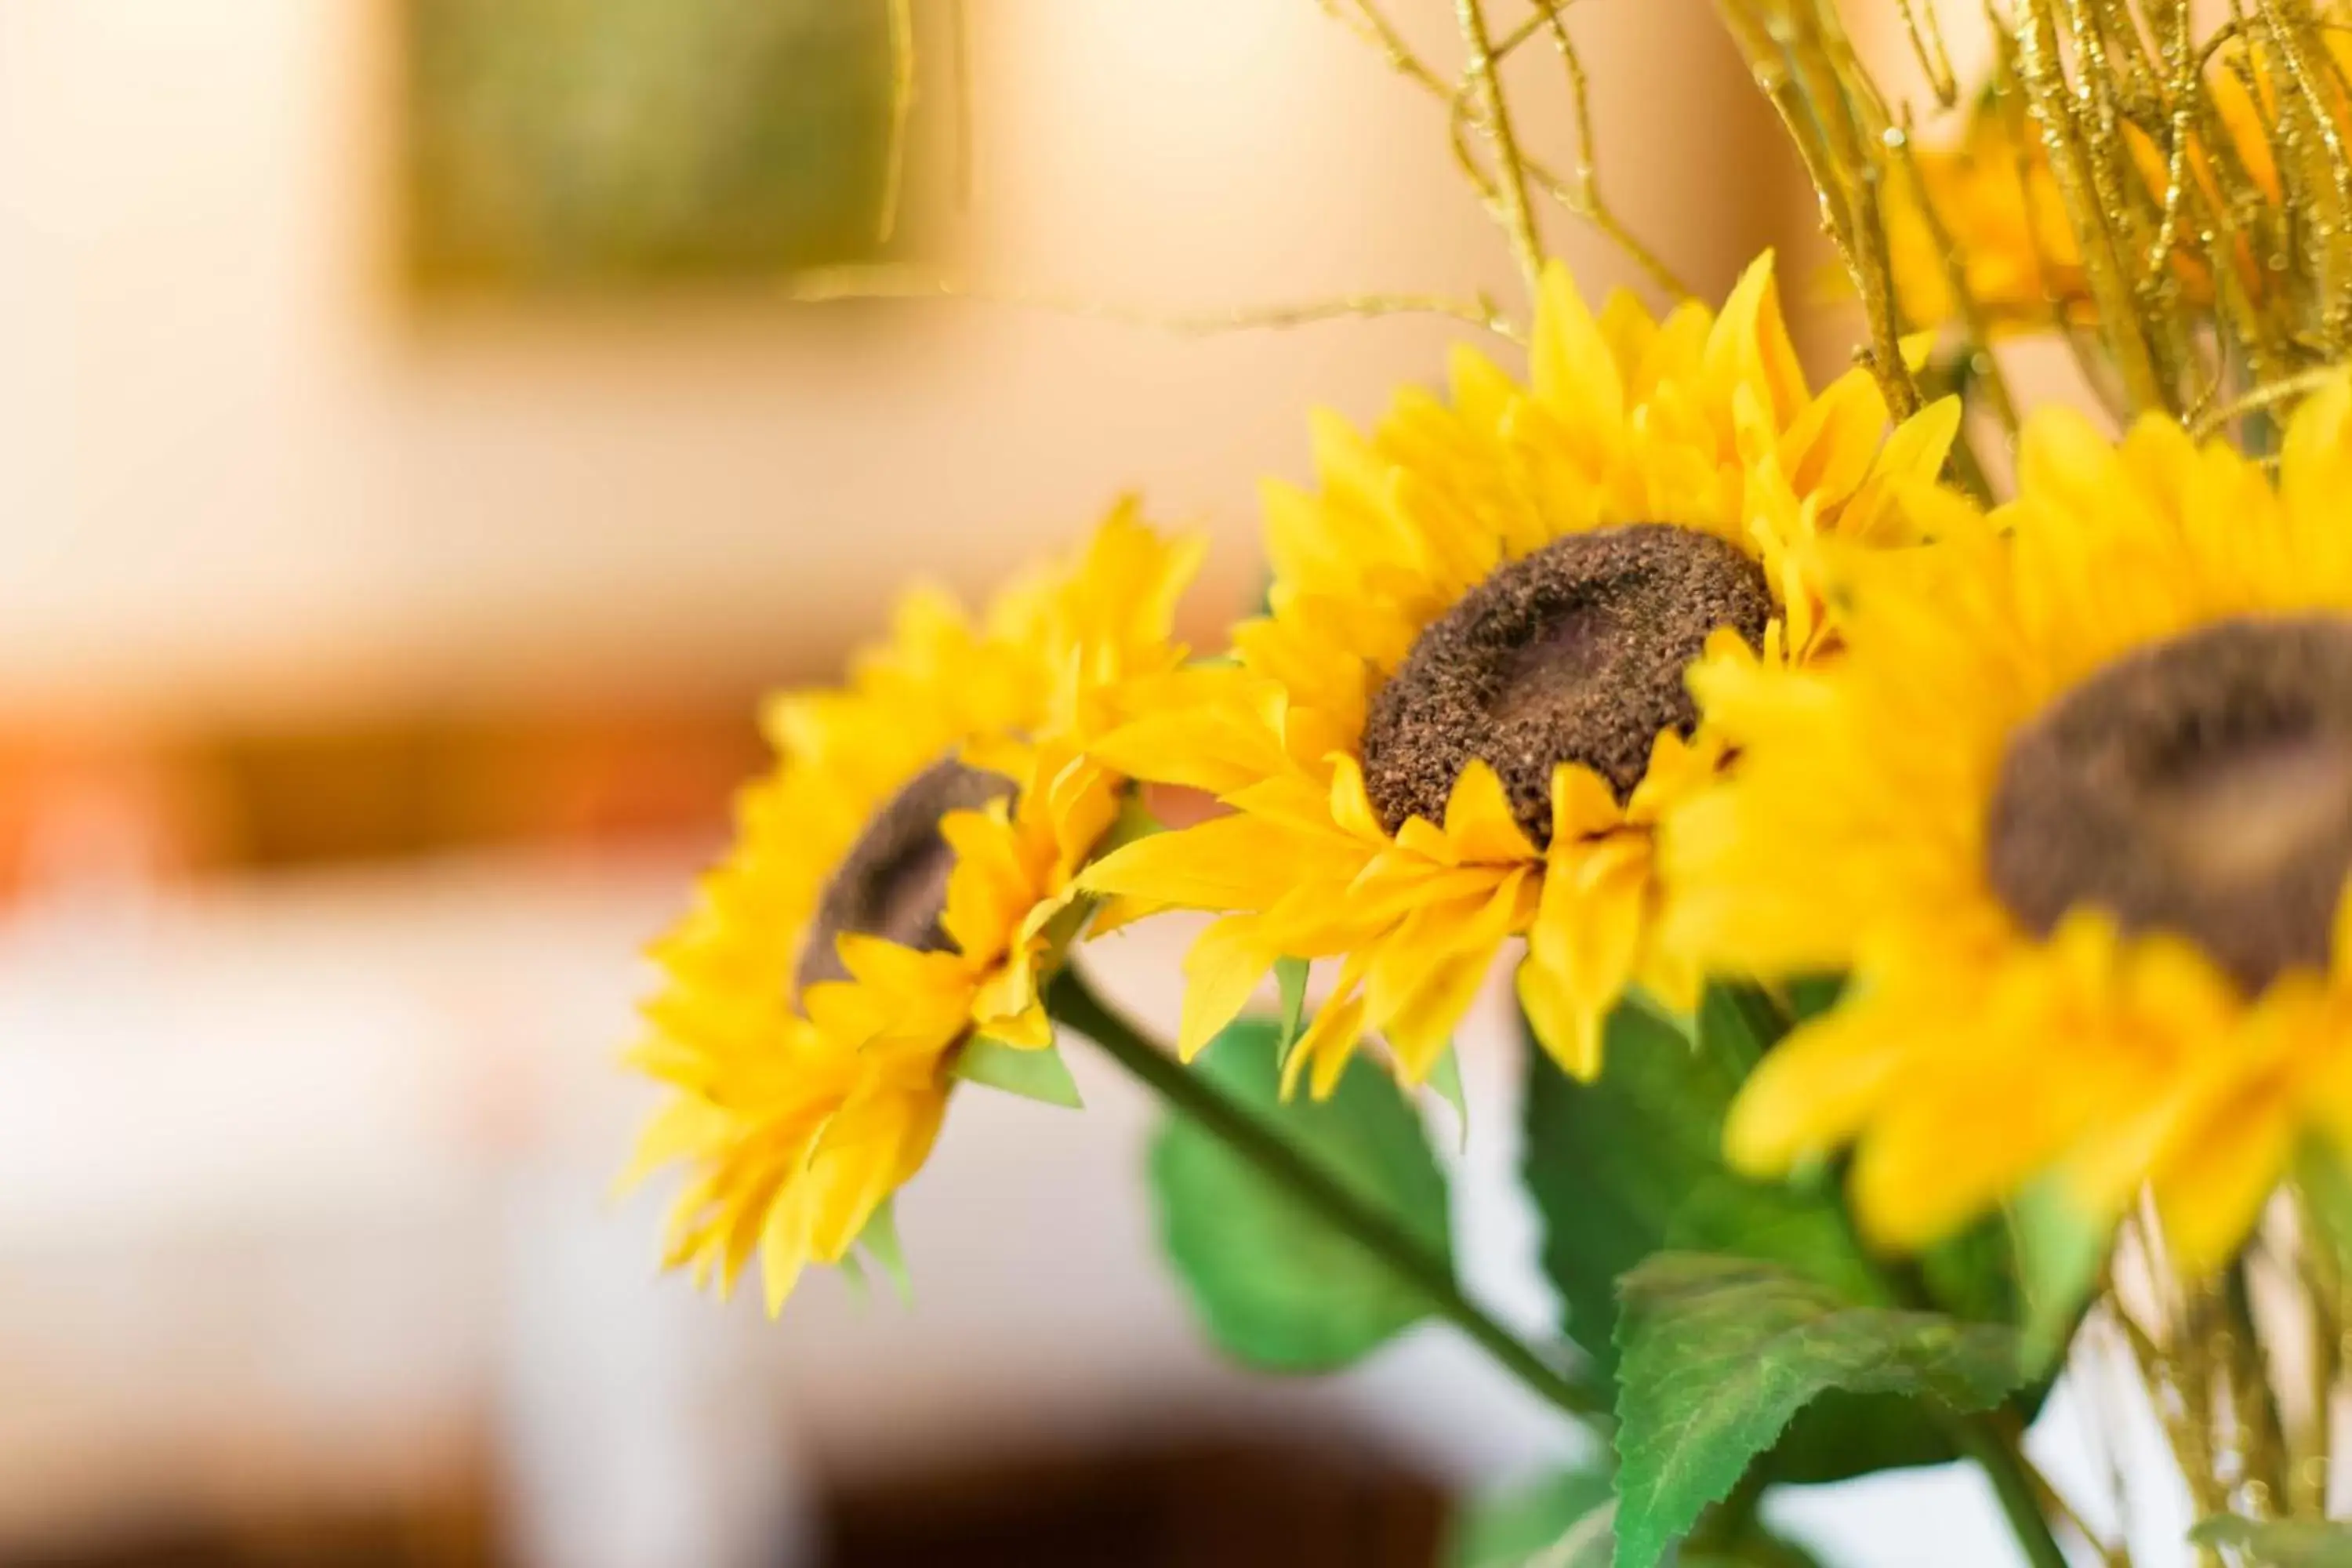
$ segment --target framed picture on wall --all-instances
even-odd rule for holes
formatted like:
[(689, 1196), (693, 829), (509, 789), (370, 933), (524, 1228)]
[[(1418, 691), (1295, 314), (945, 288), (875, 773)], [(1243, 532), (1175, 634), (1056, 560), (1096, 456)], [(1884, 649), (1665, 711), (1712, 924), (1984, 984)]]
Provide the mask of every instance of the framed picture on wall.
[(887, 0), (394, 0), (400, 8), (402, 271), (423, 295), (605, 292), (668, 285), (741, 283), (812, 268), (880, 260), (891, 155), (892, 46)]

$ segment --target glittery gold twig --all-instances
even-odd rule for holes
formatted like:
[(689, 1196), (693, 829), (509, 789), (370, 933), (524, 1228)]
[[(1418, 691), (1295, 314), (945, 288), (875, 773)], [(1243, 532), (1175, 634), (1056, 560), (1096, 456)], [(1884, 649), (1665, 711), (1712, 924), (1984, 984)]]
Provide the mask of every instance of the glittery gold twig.
[(1924, 31), (1913, 0), (1897, 0), (1898, 8), (1910, 46), (1938, 102), (1947, 109), (1958, 102), (1958, 86), (1937, 13), (1931, 3), (1927, 7)]
[(1820, 197), (1824, 224), (1862, 299), (1871, 341), (1864, 356), (1896, 417), (1906, 416), (1920, 405), (1919, 394), (1900, 353), (1901, 328), (1881, 195), (1885, 172), (1883, 152), (1894, 131), (1828, 0), (1717, 0), (1717, 7), (1801, 153)]
[[(2344, 0), (2230, 0), (2227, 15), (2199, 36), (2193, 0), (1984, 0), (1993, 67), (1988, 112), (2007, 117), (2028, 255), (2018, 261), (2044, 268), (2042, 291), (2086, 378), (2121, 416), (2156, 410), (2192, 423), (2231, 396), (2352, 358), (2352, 51), (2329, 35), (2352, 26)], [(1977, 243), (2015, 244), (1954, 225), (1918, 180), (1908, 110), (1892, 112), (1844, 37), (1836, 0), (1717, 0), (1717, 6), (1797, 148), (1821, 196), (1823, 222), (1864, 301), (1874, 365), (1884, 366), (1901, 320), (1880, 263), (1886, 234), (1878, 197), (1891, 187), (1924, 216), (1952, 304), (1975, 358), (1989, 329), (1967, 285)], [(1933, 91), (1947, 98), (1942, 20), (1920, 0), (1898, 0), (1903, 26)], [(1989, 376), (1977, 384), (1996, 405), (2004, 391)], [(2023, 300), (2003, 300), (2011, 324)]]
[[(2318, 236), (2317, 258), (2323, 264), (2320, 295), (2325, 313), (2324, 329), (2332, 336), (2340, 335), (2352, 308), (2352, 169), (2333, 115), (2319, 89), (2316, 70), (2304, 43), (2310, 18), (2301, 5), (2291, 9), (2281, 0), (2261, 0), (2260, 12), (2264, 32), (2292, 89), (2290, 108), (2280, 119), (2318, 140), (2319, 153), (2305, 153), (2306, 159), (2324, 163), (2334, 199), (2332, 210), (2316, 210), (2310, 216)], [(2318, 209), (2323, 197), (2306, 183), (2305, 197)]]
[(2126, 395), (2133, 407), (2170, 410), (2172, 401), (2160, 377), (2138, 295), (2118, 254), (2082, 120), (2083, 110), (2067, 78), (2056, 25), (2046, 0), (2018, 0), (2020, 20), (2014, 35), (2018, 72), (2046, 155), (2073, 224), (2084, 275)]
[(1491, 183), (1492, 210), (1506, 234), (1532, 298), (1540, 282), (1545, 254), (1528, 198), (1527, 174), (1492, 47), (1483, 0), (1456, 0), (1456, 16), (1466, 51), (1464, 96), (1475, 100), (1493, 144), (1496, 167)]
[(2322, 389), (2342, 374), (2339, 367), (2323, 367), (2273, 380), (2223, 404), (2205, 410), (2192, 420), (2190, 433), (2200, 440), (2210, 437), (2232, 421), (2252, 413), (2269, 410)]

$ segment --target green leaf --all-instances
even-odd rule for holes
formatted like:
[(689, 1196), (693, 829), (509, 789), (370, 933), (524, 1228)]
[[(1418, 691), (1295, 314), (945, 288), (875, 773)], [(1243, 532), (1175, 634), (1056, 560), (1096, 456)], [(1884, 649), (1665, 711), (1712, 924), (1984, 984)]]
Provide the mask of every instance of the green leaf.
[(1286, 1062), (1302, 1031), (1310, 964), (1307, 960), (1286, 956), (1276, 960), (1274, 971), (1278, 988), (1280, 1006), (1280, 1030), (1276, 1050), (1277, 1060)]
[(1528, 1050), (1524, 1180), (1544, 1220), (1543, 1265), (1564, 1300), (1567, 1331), (1604, 1376), (1614, 1373), (1617, 1278), (1664, 1244), (1668, 1225), (1685, 1194), (1725, 1172), (1718, 1152), (1721, 1111), (1738, 1084), (1738, 1073), (1700, 1057), (1693, 1041), (1647, 1008), (1623, 1004), (1606, 1021), (1603, 1075), (1594, 1083), (1582, 1085), (1561, 1072), (1539, 1048)]
[(1431, 1070), (1426, 1085), (1450, 1107), (1454, 1113), (1460, 1146), (1466, 1150), (1469, 1132), (1469, 1113), (1457, 1053), (1450, 1043)]
[[(1712, 1252), (1774, 1263), (1858, 1301), (1882, 1299), (1877, 1263), (1864, 1255), (1852, 1233), (1835, 1170), (1818, 1170), (1803, 1182), (1754, 1183), (1727, 1169), (1719, 1152), (1724, 1115), (1748, 1071), (1778, 1040), (1782, 1010), (1752, 988), (1716, 986), (1706, 994), (1687, 1036), (1644, 1005), (1622, 1005), (1609, 1022), (1604, 1073), (1596, 1084), (1577, 1084), (1532, 1050), (1526, 1095), (1526, 1180), (1545, 1222), (1543, 1261), (1567, 1308), (1567, 1331), (1607, 1374), (1615, 1367), (1616, 1279), (1663, 1248)], [(1885, 1468), (1948, 1462), (1958, 1456), (1939, 1426), (1906, 1401), (1891, 1395), (1831, 1393), (1803, 1409), (1765, 1464), (1770, 1480), (1801, 1483), (1833, 1481)], [(1935, 1305), (1966, 1318), (2011, 1324), (2018, 1311), (2006, 1237), (1994, 1224), (1935, 1250), (1920, 1260), (1920, 1275)], [(1803, 1005), (1826, 1005), (1834, 983), (1801, 985)], [(2040, 1389), (2019, 1403), (2021, 1415), (2037, 1407)]]
[(2341, 1522), (2294, 1521), (2260, 1522), (2228, 1514), (2210, 1517), (2197, 1524), (2188, 1538), (2192, 1545), (2231, 1548), (2242, 1553), (2252, 1568), (2352, 1568), (2352, 1525)]
[(1163, 826), (1147, 805), (1141, 789), (1129, 787), (1123, 795), (1112, 825), (1092, 852), (1095, 858), (1105, 858), (1117, 849), (1165, 830)]
[(967, 1042), (958, 1054), (950, 1073), (957, 1078), (1062, 1108), (1083, 1109), (1082, 1100), (1076, 1085), (1056, 1047), (1024, 1049), (987, 1037), (977, 1037)]
[[(1611, 1568), (1616, 1550), (1614, 1482), (1604, 1471), (1570, 1469), (1473, 1500), (1457, 1521), (1444, 1561), (1451, 1568)], [(1672, 1557), (1675, 1568), (1822, 1568), (1811, 1553), (1764, 1529), (1754, 1511), (1759, 1494), (1747, 1494), (1710, 1511), (1690, 1540)]]
[(1704, 992), (1697, 1017), (1697, 1034), (1702, 1048), (1716, 1055), (1743, 1080), (1769, 1048), (1788, 1033), (1792, 1020), (1759, 989), (1745, 984), (1713, 984)]
[(894, 1198), (886, 1198), (877, 1206), (856, 1243), (884, 1271), (903, 1306), (913, 1306), (912, 1280), (896, 1225)]
[(1758, 1531), (1731, 1543), (1684, 1550), (1674, 1558), (1675, 1568), (1822, 1568), (1819, 1559), (1801, 1546), (1776, 1536)]
[(2107, 1252), (2109, 1230), (2069, 1201), (2056, 1179), (2045, 1179), (2026, 1189), (2006, 1207), (2023, 1303), (2023, 1353), (2027, 1366), (2037, 1373), (2053, 1369), (2063, 1357), (2094, 1291)]
[[(1212, 1339), (1224, 1351), (1261, 1369), (1298, 1372), (1330, 1370), (1355, 1361), (1427, 1313), (1430, 1304), (1383, 1262), (1323, 1222), (1211, 1135), (1185, 1121), (1165, 1123), (1151, 1147), (1150, 1174), (1164, 1244)], [(1278, 1025), (1244, 1019), (1215, 1039), (1196, 1066), (1365, 1200), (1390, 1211), (1402, 1228), (1450, 1266), (1446, 1188), (1417, 1114), (1387, 1072), (1361, 1058), (1350, 1064), (1330, 1099), (1281, 1100), (1277, 1058)]]
[(854, 1250), (844, 1254), (835, 1266), (836, 1272), (843, 1280), (857, 1310), (862, 1312), (868, 1307), (871, 1297), (871, 1283), (861, 1258)]
[(1931, 1399), (1962, 1411), (1993, 1406), (2022, 1381), (2013, 1331), (1932, 1314), (1862, 1305), (1785, 1268), (1734, 1258), (1665, 1252), (1643, 1262), (1622, 1281), (1617, 1447), (1620, 1462), (1617, 1568), (1654, 1568), (1708, 1504), (1724, 1496), (1804, 1406), (1825, 1391), (1838, 1389)]
[[(1670, 1221), (1665, 1245), (1673, 1250), (1706, 1252), (1773, 1263), (1856, 1302), (1879, 1301), (1885, 1293), (1871, 1266), (1860, 1253), (1832, 1189), (1808, 1192), (1746, 1181), (1720, 1171), (1696, 1187)], [(1958, 1457), (1943, 1430), (1911, 1404), (1896, 1395), (1830, 1391), (1800, 1411), (1764, 1462), (1770, 1479), (1797, 1484), (1828, 1483), (1882, 1469), (1947, 1463)]]
[[(1607, 1568), (1615, 1544), (1605, 1510), (1613, 1514), (1613, 1484), (1603, 1471), (1570, 1469), (1473, 1501), (1456, 1524), (1447, 1560), (1456, 1568)], [(1580, 1528), (1590, 1533), (1590, 1551), (1584, 1550), (1576, 1537)]]
[(1793, 1020), (1800, 1023), (1808, 1021), (1826, 1012), (1838, 1002), (1845, 988), (1846, 979), (1843, 974), (1816, 974), (1797, 977), (1787, 981), (1781, 988)]

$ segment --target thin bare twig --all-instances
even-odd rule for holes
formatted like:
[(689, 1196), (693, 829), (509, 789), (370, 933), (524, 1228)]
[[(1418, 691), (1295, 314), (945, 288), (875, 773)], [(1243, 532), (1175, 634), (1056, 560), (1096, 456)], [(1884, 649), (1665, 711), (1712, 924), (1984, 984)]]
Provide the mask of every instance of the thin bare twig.
[(1467, 322), (1514, 342), (1525, 341), (1520, 329), (1484, 293), (1468, 300), (1433, 294), (1360, 292), (1310, 301), (1189, 311), (1166, 310), (1043, 293), (1001, 289), (909, 268), (884, 266), (816, 269), (793, 277), (784, 288), (785, 296), (796, 303), (823, 303), (864, 300), (944, 300), (1034, 310), (1154, 329), (1185, 336), (1204, 336), (1231, 331), (1285, 329), (1339, 320), (1407, 315), (1436, 315)]
[[(1589, 182), (1572, 183), (1523, 151), (1520, 163), (1533, 186), (1570, 214), (1599, 227), (1667, 297), (1679, 300), (1696, 297), (1693, 288), (1598, 200), (1598, 190)], [(1392, 70), (1445, 103), (1452, 117), (1464, 99), (1459, 87), (1423, 60), (1373, 0), (1316, 0), (1318, 6), (1329, 17), (1381, 53)], [(1482, 135), (1492, 133), (1471, 104), (1468, 120)], [(1485, 200), (1485, 172), (1476, 171), (1473, 182)], [(1538, 24), (1549, 26), (1548, 16), (1531, 16), (1521, 29)], [(1563, 10), (1574, 0), (1558, 0), (1547, 8)]]

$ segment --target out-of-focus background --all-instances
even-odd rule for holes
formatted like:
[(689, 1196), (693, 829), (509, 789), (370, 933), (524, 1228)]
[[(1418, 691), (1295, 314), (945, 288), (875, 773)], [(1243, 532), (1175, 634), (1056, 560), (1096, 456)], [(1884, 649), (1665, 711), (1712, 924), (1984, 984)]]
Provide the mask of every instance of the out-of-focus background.
[[(972, 1094), (900, 1211), (919, 1292), (912, 1311), (815, 1279), (779, 1326), (655, 1276), (660, 1202), (608, 1193), (646, 1094), (614, 1068), (647, 974), (637, 957), (723, 838), (729, 790), (759, 762), (751, 702), (763, 688), (827, 672), (911, 574), (973, 591), (1131, 489), (1218, 544), (1192, 613), (1200, 639), (1251, 590), (1254, 482), (1306, 471), (1307, 406), (1368, 416), (1467, 330), (1420, 318), (1196, 338), (1062, 311), (938, 302), (790, 304), (806, 268), (877, 259), (952, 270), (1008, 290), (1172, 314), (1380, 290), (1509, 289), (1504, 253), (1453, 168), (1441, 107), (1303, 0), (991, 0), (955, 38), (945, 5), (915, 0), (924, 63), (896, 236), (875, 241), (889, 96), (883, 0), (0, 0), (0, 1564), (1424, 1563), (1461, 1486), (1541, 1468), (1564, 1442), (1542, 1414), (1434, 1329), (1320, 1385), (1254, 1383), (1202, 1348), (1156, 1261), (1138, 1167), (1150, 1107), (1081, 1058), (1084, 1116)], [(1709, 292), (1761, 244), (1807, 230), (1796, 174), (1702, 0), (1581, 5), (1608, 184), (1629, 220)], [(1475, 1123), (1457, 1199), (1472, 1284), (1532, 1331), (1554, 1312), (1508, 1192), (1515, 1047), (1498, 1005), (1466, 1056)], [(2002, 1562), (1957, 1478), (1877, 1483), (1881, 1519), (1961, 1499), (1910, 1562)], [(1167, 1007), (1179, 931), (1108, 947), (1106, 980), (1143, 1006)], [(1608, 247), (1564, 220), (1549, 232), (1591, 288), (1631, 279)], [(1544, 157), (1573, 163), (1565, 93), (1546, 85), (1523, 128)], [(1449, 5), (1397, 4), (1413, 36), (1445, 48)]]

